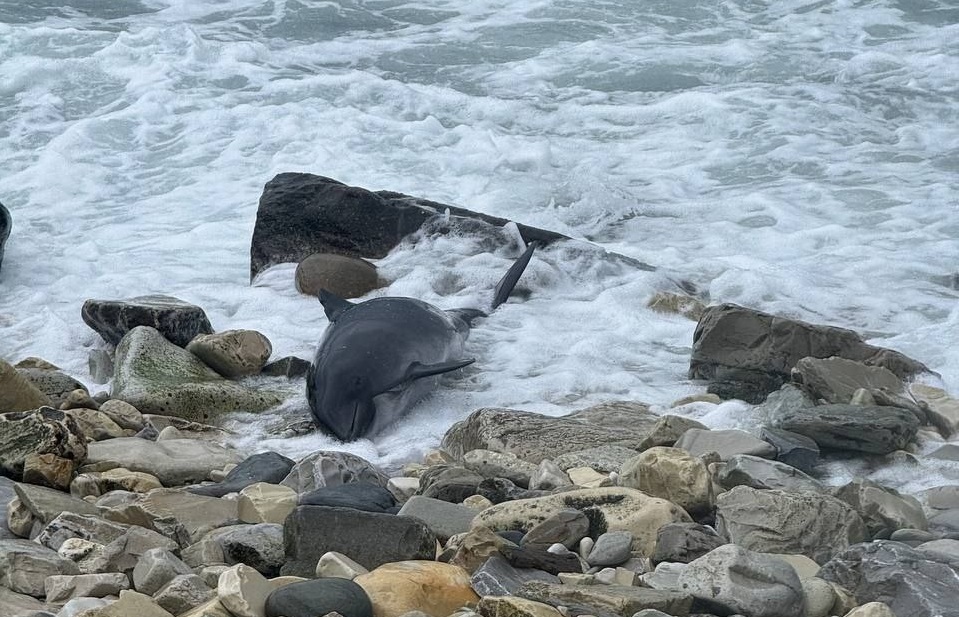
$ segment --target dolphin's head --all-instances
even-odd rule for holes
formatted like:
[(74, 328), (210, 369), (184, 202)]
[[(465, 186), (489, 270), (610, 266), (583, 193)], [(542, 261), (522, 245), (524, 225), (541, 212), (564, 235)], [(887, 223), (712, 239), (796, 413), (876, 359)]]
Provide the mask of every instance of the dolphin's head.
[(368, 377), (360, 374), (342, 374), (338, 371), (316, 371), (314, 366), (308, 377), (308, 397), (314, 419), (319, 428), (324, 429), (344, 441), (353, 441), (366, 435), (372, 426), (376, 415), (376, 406), (373, 399), (375, 394), (371, 389)]

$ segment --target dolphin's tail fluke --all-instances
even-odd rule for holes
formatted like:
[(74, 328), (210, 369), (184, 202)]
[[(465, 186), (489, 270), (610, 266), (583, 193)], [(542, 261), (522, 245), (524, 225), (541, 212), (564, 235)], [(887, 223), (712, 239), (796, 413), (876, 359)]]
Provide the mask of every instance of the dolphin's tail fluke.
[(499, 305), (503, 304), (507, 300), (531, 259), (532, 254), (536, 246), (536, 242), (531, 242), (527, 247), (523, 254), (518, 258), (495, 287), (494, 297), (491, 306), (491, 310), (495, 310)]

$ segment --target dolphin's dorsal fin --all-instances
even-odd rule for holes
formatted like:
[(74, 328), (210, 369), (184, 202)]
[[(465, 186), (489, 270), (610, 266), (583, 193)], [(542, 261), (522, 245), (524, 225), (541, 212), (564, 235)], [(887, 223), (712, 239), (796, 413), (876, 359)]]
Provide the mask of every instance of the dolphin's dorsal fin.
[(413, 362), (408, 368), (402, 377), (384, 389), (384, 392), (392, 389), (402, 384), (426, 377), (437, 375), (453, 371), (464, 367), (475, 362), (474, 357), (461, 360), (455, 360), (430, 364), (425, 364), (417, 362)]
[(321, 289), (318, 295), (319, 300), (323, 307), (326, 315), (330, 322), (334, 322), (339, 315), (356, 305), (325, 289)]
[(516, 260), (496, 286), (492, 303), (491, 308), (495, 310), (496, 308), (507, 300), (531, 259), (532, 254), (536, 246), (536, 242), (531, 242), (527, 247), (523, 254)]

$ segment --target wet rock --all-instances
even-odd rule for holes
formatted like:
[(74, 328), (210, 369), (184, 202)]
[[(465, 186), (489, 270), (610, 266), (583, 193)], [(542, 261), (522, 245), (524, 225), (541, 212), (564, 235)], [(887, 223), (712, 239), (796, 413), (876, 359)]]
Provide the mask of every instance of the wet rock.
[(736, 613), (757, 617), (802, 617), (804, 613), (804, 597), (801, 582), (793, 568), (775, 557), (754, 552), (730, 544), (717, 548), (706, 555), (691, 562), (679, 577), (680, 588), (691, 594), (711, 612), (726, 614)]
[(5, 243), (9, 237), (12, 229), (12, 217), (8, 209), (0, 202), (0, 265), (2, 265)]
[(714, 529), (697, 523), (670, 523), (660, 527), (657, 532), (656, 549), (652, 557), (653, 562), (671, 562), (688, 563), (727, 543)]
[(554, 544), (559, 543), (570, 549), (577, 545), (588, 534), (590, 523), (589, 518), (582, 511), (570, 508), (557, 511), (529, 529), (521, 541), (521, 546), (539, 547), (544, 549)]
[(246, 487), (240, 491), (238, 499), (238, 509), (239, 519), (245, 523), (273, 523), (282, 524), (288, 515), (297, 505), (297, 493), (288, 487), (260, 482)]
[(45, 593), (44, 582), (47, 577), (57, 575), (75, 575), (80, 573), (78, 567), (73, 562), (61, 558), (52, 550), (27, 540), (15, 539), (0, 541), (0, 585), (15, 592), (37, 597), (43, 597)]
[(142, 430), (146, 425), (146, 420), (138, 409), (126, 402), (116, 399), (109, 399), (101, 404), (99, 411), (105, 414), (115, 423), (123, 429), (138, 431)]
[(68, 393), (64, 399), (58, 407), (59, 409), (64, 410), (80, 409), (99, 410), (99, 403), (92, 399), (89, 393), (85, 388), (80, 389), (76, 389)]
[(739, 486), (718, 496), (716, 512), (717, 531), (741, 547), (758, 552), (803, 554), (822, 564), (833, 555), (849, 546), (865, 539), (865, 527), (859, 514), (846, 503), (829, 495), (806, 492), (802, 493), (788, 493), (777, 490), (759, 490), (744, 486)]
[(659, 313), (672, 314), (678, 314), (697, 322), (701, 318), (706, 306), (702, 301), (690, 296), (669, 292), (661, 292), (656, 293), (647, 304), (649, 308)]
[(822, 567), (818, 576), (828, 581), (836, 583), (851, 591), (860, 603), (879, 601), (888, 605), (896, 615), (908, 615), (912, 617), (954, 616), (959, 614), (959, 567), (932, 554), (923, 553), (898, 542), (881, 540), (873, 542), (853, 545), (840, 553)]
[(638, 489), (652, 496), (672, 501), (692, 514), (704, 512), (712, 507), (712, 487), (710, 474), (702, 460), (679, 448), (663, 447), (657, 446), (647, 450), (625, 463), (620, 473), (619, 484), (625, 487)]
[(640, 448), (643, 450), (658, 446), (662, 446), (673, 447), (678, 440), (690, 429), (708, 430), (706, 426), (690, 418), (668, 414), (659, 419), (652, 428), (647, 438), (640, 443)]
[(597, 585), (583, 586), (557, 585), (538, 582), (528, 582), (521, 587), (517, 594), (520, 597), (556, 606), (564, 606), (577, 605), (589, 610), (629, 617), (641, 610), (648, 609), (660, 610), (670, 615), (688, 615), (692, 604), (692, 596), (685, 593), (618, 585)]
[(302, 294), (317, 297), (321, 289), (325, 289), (343, 298), (358, 298), (381, 286), (375, 265), (363, 259), (330, 253), (317, 253), (307, 257), (298, 263), (295, 273), (295, 288)]
[[(503, 478), (484, 479), (477, 485), (476, 490), (477, 495), (461, 496), (465, 493), (459, 493), (458, 498), (453, 499), (449, 492), (445, 491), (450, 501), (460, 501), (464, 502), (471, 497), (480, 496), (484, 497), (492, 503), (501, 503), (521, 499), (533, 498), (549, 494), (549, 491), (539, 490), (528, 490), (518, 487), (507, 479)], [(424, 495), (433, 494), (432, 488), (424, 491)]]
[(420, 474), (420, 486), (419, 493), (424, 496), (454, 503), (458, 503), (479, 492), (479, 485), (484, 482), (484, 478), (478, 474), (463, 467), (441, 464), (430, 467)]
[(944, 437), (949, 438), (959, 432), (959, 400), (951, 396), (942, 389), (914, 382), (910, 387), (910, 392), (919, 402), (925, 404), (928, 417)]
[(212, 334), (201, 334), (192, 339), (185, 348), (219, 374), (228, 379), (238, 379), (259, 373), (267, 362), (272, 352), (272, 344), (266, 336), (254, 330), (229, 330)]
[(327, 578), (293, 583), (279, 588), (269, 594), (265, 604), (265, 616), (270, 617), (313, 617), (334, 612), (345, 617), (372, 617), (374, 613), (370, 599), (364, 589), (352, 581), (340, 578)]
[(398, 513), (400, 515), (413, 517), (423, 521), (436, 536), (440, 542), (444, 542), (454, 535), (468, 531), (476, 512), (468, 507), (422, 496), (414, 496), (402, 506)]
[(292, 379), (305, 376), (309, 369), (311, 363), (307, 360), (292, 356), (288, 356), (266, 364), (260, 373), (266, 376), (281, 377)]
[(610, 487), (594, 489), (579, 489), (548, 496), (499, 504), (485, 510), (477, 515), (473, 526), (482, 525), (495, 530), (529, 529), (564, 509), (575, 509), (583, 512), (590, 521), (589, 535), (595, 537), (607, 531), (623, 530), (632, 532), (634, 539), (632, 550), (647, 556), (652, 555), (655, 549), (656, 531), (662, 525), (673, 522), (691, 522), (688, 514), (680, 507), (665, 500), (649, 496), (637, 490), (621, 487)]
[(418, 610), (434, 616), (444, 616), (469, 603), (476, 603), (479, 599), (470, 584), (470, 576), (463, 568), (453, 565), (429, 561), (401, 561), (382, 565), (368, 573), (357, 577), (354, 582), (365, 591), (372, 603), (373, 613), (377, 617), (399, 617), (412, 610)]
[(498, 551), (511, 566), (521, 569), (536, 569), (552, 574), (567, 572), (581, 573), (584, 568), (578, 555), (570, 551), (561, 545), (556, 545), (547, 549), (534, 546), (517, 546), (511, 542), (506, 542), (498, 547)]
[(174, 439), (155, 442), (133, 437), (108, 440), (89, 444), (86, 463), (93, 464), (110, 462), (129, 470), (151, 474), (166, 486), (175, 486), (205, 480), (212, 469), (220, 469), (229, 464), (237, 464), (241, 459), (240, 454), (234, 450), (206, 441), (191, 439)]
[(729, 459), (718, 475), (718, 481), (724, 488), (729, 489), (742, 485), (758, 489), (775, 489), (790, 492), (810, 491), (815, 492), (826, 492), (826, 487), (820, 482), (795, 468), (783, 463), (749, 455), (735, 455)]
[(317, 506), (299, 506), (291, 513), (284, 526), (285, 551), (287, 560), (282, 570), (283, 575), (308, 576), (313, 575), (317, 561), (325, 553), (332, 551), (343, 553), (367, 568), (374, 568), (384, 563), (414, 559), (432, 559), (435, 555), (435, 536), (424, 523), (411, 517), (365, 512), (352, 509)]
[(494, 555), (475, 571), (470, 579), (473, 590), (482, 597), (489, 596), (501, 596), (514, 595), (519, 588), (527, 581), (536, 581), (557, 584), (561, 581), (556, 576), (536, 569), (524, 568), (515, 568), (501, 556)]
[(772, 315), (732, 304), (709, 306), (698, 323), (694, 334), (689, 373), (690, 378), (711, 381), (711, 387), (718, 387), (727, 393), (751, 403), (758, 403), (788, 380), (792, 368), (804, 357), (827, 358), (835, 356), (861, 362), (867, 365), (885, 367), (902, 379), (928, 370), (924, 365), (898, 352), (868, 345), (853, 331), (830, 326), (815, 325)]
[(491, 450), (478, 449), (467, 452), (463, 458), (463, 464), (465, 468), (478, 474), (484, 478), (506, 478), (522, 488), (529, 488), (530, 478), (537, 470), (536, 466), (520, 459), (513, 454), (496, 452)]
[(114, 363), (112, 355), (107, 351), (103, 349), (91, 349), (88, 355), (88, 369), (93, 382), (97, 384), (105, 384), (113, 377), (114, 369)]
[(158, 295), (137, 297), (126, 300), (87, 300), (81, 310), (81, 316), (84, 322), (104, 338), (110, 344), (116, 346), (128, 332), (139, 326), (148, 326), (160, 332), (162, 336), (179, 347), (185, 347), (196, 335), (213, 333), (212, 326), (201, 308), (173, 297)]
[[(623, 410), (619, 415), (597, 413), (587, 410), (559, 418), (515, 410), (487, 408), (475, 411), (465, 420), (453, 425), (443, 438), (442, 448), (461, 458), (466, 452), (476, 449), (489, 449), (513, 454), (526, 461), (537, 464), (545, 458), (552, 459), (563, 454), (604, 445), (613, 445), (637, 450), (659, 418), (642, 406), (636, 406), (630, 411)], [(624, 418), (629, 413), (633, 421), (629, 424)]]
[(915, 498), (868, 480), (857, 479), (840, 488), (834, 493), (836, 497), (844, 501), (854, 508), (862, 517), (870, 537), (886, 537), (895, 530), (907, 528), (923, 530), (927, 528), (927, 520), (920, 502)]
[[(372, 192), (362, 188), (348, 186), (329, 178), (303, 173), (281, 173), (268, 182), (260, 198), (251, 245), (251, 280), (264, 269), (280, 263), (297, 263), (316, 253), (332, 253), (354, 257), (382, 258), (407, 235), (419, 229), (422, 224), (435, 215), (449, 210), (452, 216), (484, 221), (497, 226), (507, 224), (506, 220), (387, 191)], [(525, 242), (536, 240), (548, 243), (565, 237), (548, 231), (517, 225)]]
[(234, 411), (258, 412), (279, 404), (282, 400), (277, 394), (261, 389), (254, 390), (225, 379), (189, 352), (176, 346), (163, 337), (159, 331), (150, 327), (138, 326), (125, 335), (117, 348), (112, 396), (130, 403), (142, 412), (177, 416), (188, 420), (206, 422), (223, 413)]
[[(38, 455), (52, 455), (58, 459), (69, 461), (70, 473), (87, 457), (87, 444), (86, 439), (76, 422), (63, 412), (46, 406), (37, 410), (0, 414), (0, 473), (15, 479), (22, 479), (26, 458)], [(67, 484), (59, 488), (66, 488)]]
[(685, 450), (694, 456), (698, 457), (711, 452), (717, 452), (722, 460), (726, 460), (732, 456), (739, 454), (747, 454), (767, 458), (774, 458), (776, 453), (774, 448), (766, 442), (744, 431), (732, 429), (726, 430), (706, 430), (693, 428), (686, 431), (673, 447)]
[(288, 475), (280, 484), (292, 488), (298, 493), (305, 493), (322, 487), (361, 482), (386, 486), (388, 478), (370, 463), (361, 457), (346, 452), (330, 451), (317, 451), (305, 457), (296, 463)]
[(792, 379), (801, 385), (814, 400), (822, 400), (828, 403), (849, 403), (857, 390), (864, 389), (868, 391), (886, 389), (894, 393), (905, 393), (905, 386), (902, 380), (891, 371), (881, 366), (868, 366), (863, 363), (839, 357), (822, 358), (808, 357), (798, 361), (792, 371)]
[(808, 474), (818, 462), (820, 452), (819, 447), (813, 439), (804, 435), (778, 428), (768, 427), (762, 427), (761, 438), (771, 444), (777, 450), (776, 460)]
[(280, 454), (271, 451), (252, 455), (245, 459), (230, 471), (222, 482), (214, 484), (191, 487), (186, 489), (195, 494), (216, 497), (221, 497), (229, 493), (239, 492), (246, 487), (258, 482), (274, 484), (279, 484), (288, 476), (294, 465), (294, 461)]
[(384, 487), (363, 482), (355, 482), (347, 484), (322, 487), (300, 495), (298, 503), (302, 505), (322, 506), (354, 509), (368, 512), (393, 513), (396, 503), (391, 493)]
[(913, 413), (905, 409), (886, 406), (866, 406), (831, 404), (807, 408), (790, 410), (773, 419), (775, 426), (810, 437), (823, 449), (846, 451), (851, 450), (879, 454), (887, 454), (904, 448), (915, 439), (919, 426), (919, 421)]

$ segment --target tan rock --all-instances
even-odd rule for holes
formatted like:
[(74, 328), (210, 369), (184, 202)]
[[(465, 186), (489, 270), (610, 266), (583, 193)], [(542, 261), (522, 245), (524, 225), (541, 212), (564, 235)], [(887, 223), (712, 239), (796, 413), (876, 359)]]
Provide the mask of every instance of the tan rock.
[(786, 554), (766, 553), (790, 564), (794, 569), (801, 580), (803, 580), (816, 576), (821, 566), (810, 558), (801, 554)]
[(469, 573), (461, 567), (445, 563), (428, 561), (402, 561), (383, 565), (368, 573), (357, 577), (354, 581), (366, 591), (372, 603), (374, 617), (398, 617), (412, 610), (419, 610), (433, 617), (446, 617), (455, 610), (468, 603), (474, 603), (480, 600), (471, 587)]
[(362, 259), (327, 253), (318, 253), (309, 256), (298, 264), (295, 274), (295, 287), (301, 293), (316, 297), (321, 289), (326, 289), (343, 298), (354, 298), (364, 295), (380, 286), (376, 266)]
[(353, 580), (358, 576), (368, 573), (369, 570), (343, 554), (334, 551), (330, 551), (321, 556), (317, 564), (315, 573), (317, 578), (332, 577)]
[(234, 617), (221, 603), (218, 599), (214, 599), (197, 607), (178, 617)]
[(221, 604), (235, 617), (264, 617), (266, 599), (275, 587), (262, 575), (253, 568), (243, 564), (239, 564), (222, 573), (219, 578), (217, 589), (217, 597)]
[(493, 505), (493, 504), (487, 497), (480, 495), (472, 495), (463, 500), (463, 505), (467, 506), (475, 511), (479, 512)]
[(671, 292), (662, 291), (654, 295), (647, 304), (649, 308), (657, 312), (667, 314), (678, 314), (691, 320), (698, 321), (702, 315), (705, 309), (705, 304), (701, 301), (693, 297)]
[(853, 609), (844, 615), (847, 617), (896, 617), (895, 613), (891, 610), (889, 606), (881, 602), (869, 602)]
[(939, 388), (917, 383), (910, 385), (910, 390), (914, 397), (928, 406), (930, 419), (943, 436), (949, 438), (959, 430), (959, 400), (950, 396), (947, 392)]
[(198, 495), (173, 489), (156, 489), (144, 495), (133, 495), (132, 498), (112, 500), (108, 503), (104, 501), (109, 495), (101, 499), (97, 505), (103, 517), (113, 521), (144, 527), (163, 533), (172, 520), (181, 523), (194, 542), (207, 531), (233, 523), (238, 517), (237, 501), (233, 501)]
[(69, 486), (77, 466), (77, 460), (63, 458), (51, 453), (42, 454), (32, 453), (26, 456), (24, 460), (23, 481), (27, 483), (54, 488), (60, 490), (66, 490)]
[(670, 408), (675, 408), (695, 403), (704, 402), (718, 405), (723, 401), (718, 395), (711, 393), (699, 393), (683, 397), (671, 403)]
[(654, 555), (658, 529), (664, 524), (674, 522), (691, 522), (689, 515), (679, 506), (671, 502), (628, 487), (608, 487), (602, 488), (574, 490), (542, 497), (507, 502), (495, 505), (478, 514), (473, 523), (474, 527), (485, 526), (495, 530), (521, 529), (526, 531), (562, 509), (570, 508), (589, 511), (590, 520), (604, 526), (605, 531), (624, 530), (633, 533), (633, 551), (648, 557)]
[(122, 590), (118, 600), (106, 606), (87, 610), (80, 613), (77, 617), (175, 617), (156, 604), (151, 597), (134, 591)]
[(668, 500), (684, 508), (687, 512), (694, 513), (704, 512), (712, 506), (711, 476), (702, 460), (681, 449), (661, 446), (648, 449), (624, 464), (618, 481), (621, 486), (638, 489), (650, 495)]
[(521, 598), (509, 596), (498, 597), (490, 596), (482, 598), (477, 608), (482, 617), (563, 617), (563, 613), (550, 605)]
[(122, 428), (137, 431), (141, 430), (145, 425), (145, 420), (140, 412), (132, 405), (118, 399), (110, 399), (100, 405), (99, 411), (105, 414), (115, 423)]
[(394, 497), (400, 503), (404, 503), (419, 490), (419, 479), (415, 477), (407, 477), (403, 476), (399, 477), (390, 478), (387, 483), (387, 488)]
[(93, 400), (88, 391), (84, 389), (74, 389), (66, 395), (64, 400), (59, 407), (62, 410), (66, 410), (78, 408), (84, 408), (94, 410), (99, 409), (99, 404)]
[(36, 520), (30, 509), (18, 497), (14, 497), (7, 505), (6, 510), (6, 521), (8, 529), (15, 535), (24, 538), (29, 538)]
[(822, 579), (814, 577), (811, 577), (801, 581), (804, 599), (805, 611), (805, 617), (827, 617), (831, 614), (831, 610), (837, 600), (836, 595), (830, 583)]
[(508, 542), (487, 527), (479, 526), (472, 529), (467, 533), (451, 537), (446, 546), (454, 553), (449, 563), (464, 568), (468, 573), (473, 573), (492, 556), (498, 554), (499, 548)]
[(56, 371), (60, 371), (59, 367), (41, 358), (30, 356), (16, 363), (15, 368), (20, 369), (34, 369)]
[(72, 417), (89, 440), (96, 441), (126, 436), (126, 433), (123, 428), (116, 424), (108, 415), (97, 410), (86, 408), (67, 408), (63, 412)]
[(612, 485), (609, 475), (601, 473), (589, 467), (574, 467), (566, 470), (567, 474), (574, 485), (586, 488), (597, 488)]
[(240, 491), (237, 502), (240, 521), (253, 524), (260, 523), (272, 523), (283, 524), (287, 516), (296, 507), (298, 496), (294, 489), (284, 486), (260, 482), (248, 486)]
[(51, 404), (50, 398), (29, 381), (18, 373), (15, 368), (5, 361), (0, 360), (0, 413), (34, 410)]
[(229, 330), (213, 334), (202, 334), (195, 337), (186, 348), (218, 373), (230, 379), (236, 379), (259, 373), (268, 360), (272, 352), (272, 344), (266, 336), (253, 330)]

